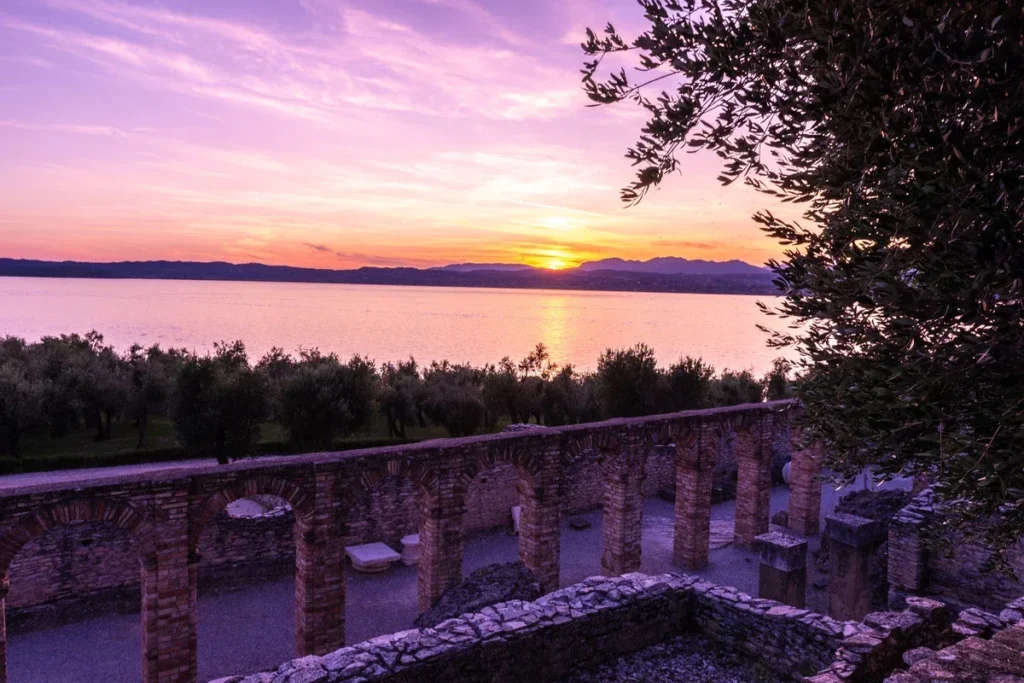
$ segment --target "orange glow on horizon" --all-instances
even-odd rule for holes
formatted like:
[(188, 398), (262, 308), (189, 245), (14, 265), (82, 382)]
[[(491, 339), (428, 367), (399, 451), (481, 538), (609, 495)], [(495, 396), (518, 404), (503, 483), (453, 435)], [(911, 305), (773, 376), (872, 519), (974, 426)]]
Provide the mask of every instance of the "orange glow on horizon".
[(563, 270), (570, 267), (570, 264), (565, 260), (557, 258), (550, 258), (545, 261), (543, 267), (549, 270), (557, 271), (559, 270)]
[(716, 180), (722, 163), (714, 154), (684, 155), (677, 176), (638, 206), (624, 210), (618, 192), (634, 175), (622, 157), (648, 116), (641, 108), (591, 108), (578, 79), (584, 25), (642, 26), (643, 19), (633, 0), (576, 3), (384, 2), (216, 3), (152, 3), (145, 0), (50, 0), (4, 3), (0, 18), (0, 201), (0, 257), (88, 261), (160, 260), (251, 262), (314, 268), (430, 267), (456, 263), (518, 263), (554, 271), (609, 257), (640, 260), (661, 256), (760, 263), (783, 256), (783, 247), (762, 235), (750, 216), (763, 208), (788, 221), (800, 217), (799, 206), (779, 203), (744, 186), (724, 188)]

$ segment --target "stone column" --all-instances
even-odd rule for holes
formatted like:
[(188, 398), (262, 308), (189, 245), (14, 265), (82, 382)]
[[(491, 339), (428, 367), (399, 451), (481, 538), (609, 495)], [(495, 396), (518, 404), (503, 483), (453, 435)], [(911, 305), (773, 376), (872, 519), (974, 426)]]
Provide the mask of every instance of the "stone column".
[(194, 683), (197, 679), (196, 595), (198, 556), (191, 552), (189, 534), (189, 493), (187, 480), (153, 485), (153, 550), (143, 558), (141, 575), (142, 613), (143, 679), (146, 683)]
[(759, 597), (776, 601), (799, 608), (805, 607), (807, 576), (806, 563), (808, 542), (783, 533), (770, 532), (756, 537), (760, 553), (759, 584)]
[(419, 494), (420, 518), (420, 558), (418, 564), (418, 606), (421, 613), (431, 608), (446, 590), (461, 581), (463, 558), (463, 540), (462, 523), (464, 512), (464, 496), (459, 487), (458, 468), (442, 465), (438, 471), (433, 472), (421, 486)]
[(559, 453), (557, 447), (548, 449), (539, 460), (542, 469), (530, 476), (520, 475), (518, 483), (521, 511), (519, 542), (519, 556), (524, 565), (534, 573), (545, 594), (559, 588), (560, 574), (560, 522), (561, 518), (559, 488)]
[(790, 468), (790, 495), (788, 505), (788, 526), (794, 533), (804, 536), (818, 535), (820, 528), (820, 504), (822, 484), (820, 478), (822, 468), (820, 447), (816, 443), (806, 448), (794, 448)]
[(826, 518), (826, 532), (829, 538), (829, 552), (830, 569), (828, 589), (829, 615), (838, 620), (860, 620), (871, 611), (871, 563), (873, 554), (879, 542), (882, 527), (879, 522), (848, 514), (835, 514)]
[(708, 565), (710, 537), (710, 513), (713, 477), (721, 431), (717, 424), (700, 424), (684, 443), (677, 443), (676, 466), (676, 486), (674, 528), (673, 561), (677, 566), (692, 570), (702, 569)]
[(735, 506), (735, 546), (745, 549), (754, 549), (756, 536), (767, 532), (769, 527), (771, 472), (771, 450), (770, 446), (771, 416), (759, 416), (748, 419), (737, 431), (736, 453), (738, 465), (738, 476)]
[(6, 633), (6, 626), (5, 615), (6, 601), (9, 590), (9, 575), (5, 574), (0, 581), (0, 683), (7, 683)]
[(639, 570), (641, 560), (641, 546), (643, 501), (642, 486), (645, 474), (645, 453), (640, 437), (629, 437), (621, 444), (620, 453), (607, 455), (603, 464), (604, 482), (603, 527), (603, 550), (601, 562), (602, 575), (615, 576)]
[(353, 496), (347, 491), (341, 490), (338, 477), (333, 472), (316, 472), (313, 494), (313, 519), (296, 522), (295, 637), (296, 656), (321, 655), (343, 647), (345, 638), (345, 591), (343, 521), (342, 503)]

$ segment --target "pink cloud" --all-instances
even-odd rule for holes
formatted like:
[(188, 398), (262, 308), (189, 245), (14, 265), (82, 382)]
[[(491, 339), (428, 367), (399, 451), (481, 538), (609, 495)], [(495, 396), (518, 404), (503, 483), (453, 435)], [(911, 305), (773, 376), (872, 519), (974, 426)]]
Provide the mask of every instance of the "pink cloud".
[(0, 254), (85, 259), (119, 253), (124, 258), (156, 258), (172, 253), (224, 259), (259, 253), (278, 263), (439, 263), (483, 258), (516, 261), (548, 249), (639, 257), (666, 251), (758, 258), (775, 253), (748, 218), (768, 201), (743, 188), (722, 189), (714, 182), (718, 160), (696, 156), (684, 159), (684, 175), (631, 211), (623, 211), (616, 195), (632, 174), (621, 153), (634, 140), (642, 120), (634, 109), (588, 109), (577, 79), (582, 55), (570, 37), (587, 25), (640, 26), (642, 18), (633, 0), (532, 0), (487, 6), (475, 0), (423, 0), (400, 4), (384, 0), (305, 0), (297, 5), (273, 3), (262, 10), (209, 5), (216, 16), (140, 2), (105, 0), (13, 0), (0, 11), (0, 63), (17, 66), (0, 70), (0, 145), (0, 202), (5, 208)]

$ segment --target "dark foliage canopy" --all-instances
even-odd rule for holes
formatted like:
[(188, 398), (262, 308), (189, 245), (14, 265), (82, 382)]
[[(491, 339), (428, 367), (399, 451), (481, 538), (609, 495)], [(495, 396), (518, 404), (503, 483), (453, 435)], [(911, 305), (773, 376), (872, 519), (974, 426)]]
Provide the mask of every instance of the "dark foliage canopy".
[[(784, 202), (802, 203), (806, 223), (786, 222), (765, 210), (754, 217), (765, 232), (787, 248), (785, 259), (771, 264), (784, 299), (768, 311), (789, 321), (771, 342), (799, 349), (799, 394), (806, 407), (807, 437), (822, 441), (836, 471), (847, 476), (866, 463), (876, 463), (884, 474), (933, 472), (940, 492), (973, 515), (1000, 512), (1007, 538), (1024, 530), (1024, 326), (1021, 289), (1024, 276), (1024, 89), (1024, 5), (1017, 1), (912, 0), (639, 0), (651, 27), (630, 43), (609, 26), (601, 36), (588, 31), (583, 85), (594, 103), (634, 101), (649, 117), (628, 157), (639, 170), (622, 198), (632, 204), (676, 169), (680, 153), (710, 150), (722, 159), (721, 183), (741, 181)], [(640, 78), (601, 66), (634, 58)]]

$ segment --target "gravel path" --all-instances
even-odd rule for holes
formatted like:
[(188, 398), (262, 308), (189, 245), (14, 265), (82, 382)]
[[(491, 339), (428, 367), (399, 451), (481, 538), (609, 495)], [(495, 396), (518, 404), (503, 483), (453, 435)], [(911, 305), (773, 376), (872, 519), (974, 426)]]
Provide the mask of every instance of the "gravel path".
[(730, 656), (699, 636), (687, 635), (672, 638), (662, 643), (625, 656), (591, 670), (578, 672), (563, 679), (564, 683), (782, 683), (784, 679), (760, 665)]

